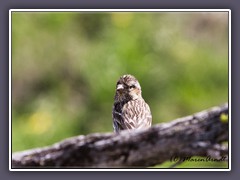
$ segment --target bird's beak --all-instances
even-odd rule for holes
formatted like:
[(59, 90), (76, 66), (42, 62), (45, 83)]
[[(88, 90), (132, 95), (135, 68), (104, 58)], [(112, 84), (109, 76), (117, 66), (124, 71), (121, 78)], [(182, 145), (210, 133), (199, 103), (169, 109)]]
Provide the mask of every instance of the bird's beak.
[(124, 88), (122, 84), (118, 84), (116, 88), (117, 91), (122, 91)]

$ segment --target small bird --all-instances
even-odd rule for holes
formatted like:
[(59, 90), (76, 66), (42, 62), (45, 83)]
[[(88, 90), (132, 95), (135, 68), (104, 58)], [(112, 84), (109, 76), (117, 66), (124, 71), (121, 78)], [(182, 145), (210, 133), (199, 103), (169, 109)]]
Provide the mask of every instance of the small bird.
[(113, 108), (112, 112), (113, 124), (114, 132), (120, 132), (121, 130), (125, 130), (138, 129), (147, 128), (151, 127), (152, 121), (152, 117), (150, 109), (148, 105), (144, 100), (142, 97), (141, 91), (141, 87), (137, 79), (132, 75), (124, 75), (120, 77), (120, 78), (117, 82)]

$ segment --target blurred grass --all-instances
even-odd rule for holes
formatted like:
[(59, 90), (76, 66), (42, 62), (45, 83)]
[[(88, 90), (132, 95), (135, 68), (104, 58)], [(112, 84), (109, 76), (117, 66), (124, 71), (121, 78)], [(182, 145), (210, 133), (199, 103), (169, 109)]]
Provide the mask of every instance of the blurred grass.
[[(188, 13), (181, 12), (137, 13), (124, 12), (120, 13), (109, 13), (47, 12), (12, 12), (12, 148), (14, 152), (31, 148), (45, 146), (71, 136), (99, 132), (112, 132), (111, 112), (113, 102), (115, 83), (120, 76), (127, 73), (135, 75), (141, 83), (144, 98), (150, 106), (153, 116), (153, 124), (172, 120), (228, 101), (228, 18), (227, 13), (200, 13), (196, 12)], [(212, 163), (211, 167), (218, 167), (218, 163)]]

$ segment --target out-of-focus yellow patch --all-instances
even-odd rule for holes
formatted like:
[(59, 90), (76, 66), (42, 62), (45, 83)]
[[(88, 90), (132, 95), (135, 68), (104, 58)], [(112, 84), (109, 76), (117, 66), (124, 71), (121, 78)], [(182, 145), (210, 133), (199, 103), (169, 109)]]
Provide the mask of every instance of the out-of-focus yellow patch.
[(175, 49), (173, 52), (177, 58), (175, 59), (182, 62), (186, 62), (192, 59), (193, 56), (195, 52), (195, 49), (193, 45), (185, 41), (179, 41), (175, 43), (175, 46), (171, 46)]
[(223, 112), (220, 116), (220, 121), (223, 123), (227, 123), (228, 121), (228, 115), (224, 113)]
[(37, 112), (33, 114), (29, 117), (29, 118), (27, 122), (27, 125), (29, 133), (34, 134), (41, 134), (47, 131), (51, 126), (53, 122), (52, 123), (52, 119), (49, 113), (45, 112)]
[(122, 28), (126, 28), (131, 22), (133, 18), (133, 14), (131, 13), (122, 12), (120, 13), (112, 13), (111, 15), (112, 23), (116, 26)]

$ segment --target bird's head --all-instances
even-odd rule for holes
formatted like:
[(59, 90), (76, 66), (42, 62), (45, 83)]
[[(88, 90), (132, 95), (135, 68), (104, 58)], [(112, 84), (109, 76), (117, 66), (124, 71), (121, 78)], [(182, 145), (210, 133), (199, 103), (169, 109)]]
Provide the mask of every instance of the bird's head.
[(121, 102), (121, 101), (125, 101), (134, 100), (142, 97), (141, 94), (141, 87), (138, 81), (134, 76), (130, 75), (122, 75), (118, 81), (117, 80), (116, 89), (115, 100)]

